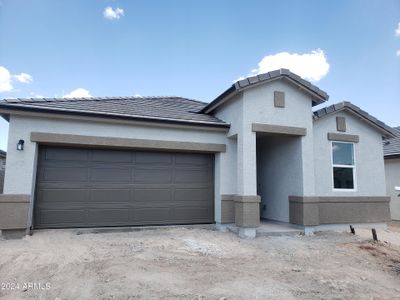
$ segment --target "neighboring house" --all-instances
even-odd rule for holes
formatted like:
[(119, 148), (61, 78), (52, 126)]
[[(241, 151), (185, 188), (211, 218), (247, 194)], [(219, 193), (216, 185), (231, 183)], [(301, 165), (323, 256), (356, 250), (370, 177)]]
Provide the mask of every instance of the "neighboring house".
[(4, 177), (5, 173), (6, 161), (6, 152), (1, 150), (0, 151), (0, 194), (3, 193)]
[(385, 139), (383, 143), (385, 161), (386, 183), (387, 189), (387, 193), (391, 198), (390, 206), (391, 212), (391, 218), (394, 220), (400, 220), (400, 191), (395, 189), (396, 187), (400, 187), (400, 127), (394, 128), (396, 131), (396, 137), (389, 139)]
[(70, 99), (8, 99), (0, 102), (0, 113), (9, 123), (9, 144), (5, 188), (0, 210), (0, 227), (4, 233), (22, 233), (27, 228), (54, 228), (212, 223), (223, 224), (235, 223), (242, 235), (253, 236), (262, 218), (297, 224), (318, 229), (327, 224), (381, 223), (390, 220), (389, 203), (386, 191), (382, 144), (382, 137), (393, 137), (392, 129), (352, 104), (344, 102), (312, 112), (312, 108), (327, 101), (328, 94), (284, 68), (238, 81), (209, 104), (179, 97), (117, 97)]

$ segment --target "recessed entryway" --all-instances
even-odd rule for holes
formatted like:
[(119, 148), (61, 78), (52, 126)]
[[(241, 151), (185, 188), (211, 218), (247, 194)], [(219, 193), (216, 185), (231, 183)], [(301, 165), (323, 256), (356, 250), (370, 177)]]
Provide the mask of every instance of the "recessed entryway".
[(302, 195), (303, 190), (302, 183), (301, 144), (301, 136), (277, 135), (269, 135), (257, 133), (257, 194), (261, 196), (260, 215), (261, 219), (265, 219), (285, 222), (289, 222), (289, 204), (288, 199), (290, 195)]

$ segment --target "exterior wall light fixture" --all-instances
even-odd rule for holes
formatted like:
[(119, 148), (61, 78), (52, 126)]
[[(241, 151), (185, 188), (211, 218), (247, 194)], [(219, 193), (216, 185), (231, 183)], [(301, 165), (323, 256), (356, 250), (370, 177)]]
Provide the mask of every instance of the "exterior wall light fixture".
[(24, 150), (24, 140), (20, 139), (18, 143), (17, 144), (17, 150), (20, 151)]

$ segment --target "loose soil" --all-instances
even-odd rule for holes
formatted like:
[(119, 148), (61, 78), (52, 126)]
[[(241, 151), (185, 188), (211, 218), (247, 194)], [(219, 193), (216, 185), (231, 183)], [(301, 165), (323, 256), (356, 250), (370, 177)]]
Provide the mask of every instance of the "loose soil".
[(77, 230), (41, 230), (21, 240), (0, 240), (0, 299), (240, 299), (400, 299), (400, 227), (396, 224), (385, 230), (378, 230), (379, 243), (371, 241), (371, 231), (357, 230), (355, 236), (348, 233), (320, 233), (310, 236), (259, 237), (252, 240), (238, 238), (235, 234), (204, 229), (166, 228), (128, 232), (94, 233), (77, 234)]

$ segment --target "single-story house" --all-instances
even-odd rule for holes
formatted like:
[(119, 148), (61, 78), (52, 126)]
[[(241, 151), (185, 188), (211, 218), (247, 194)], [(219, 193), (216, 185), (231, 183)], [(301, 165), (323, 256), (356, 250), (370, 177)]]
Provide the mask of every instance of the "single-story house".
[(6, 152), (2, 150), (0, 150), (0, 195), (3, 191), (4, 179), (6, 163)]
[(394, 220), (400, 220), (400, 127), (393, 128), (396, 132), (396, 136), (393, 138), (385, 139), (383, 143), (384, 153), (384, 158), (386, 177), (386, 183), (387, 193), (391, 198), (390, 206), (391, 214), (391, 218)]
[(138, 97), (7, 99), (0, 102), (0, 113), (9, 123), (8, 153), (4, 192), (0, 204), (0, 228), (4, 233), (25, 233), (31, 229), (87, 227), (215, 223), (219, 226), (235, 223), (242, 235), (253, 236), (262, 218), (311, 227), (340, 224), (381, 223), (390, 220), (389, 201), (386, 192), (382, 137), (392, 137), (394, 133), (392, 129), (351, 103), (344, 102), (314, 111), (314, 107), (328, 101), (328, 94), (285, 68), (238, 81), (209, 103), (178, 97)]

